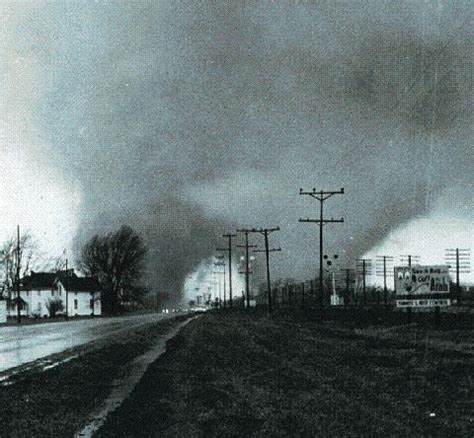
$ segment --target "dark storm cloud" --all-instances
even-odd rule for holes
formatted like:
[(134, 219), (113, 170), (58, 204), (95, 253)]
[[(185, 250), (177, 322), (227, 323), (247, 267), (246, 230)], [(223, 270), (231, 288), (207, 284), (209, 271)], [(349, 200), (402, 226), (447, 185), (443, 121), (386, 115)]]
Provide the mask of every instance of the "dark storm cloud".
[(344, 92), (350, 99), (363, 105), (372, 113), (377, 112), (379, 116), (391, 119), (395, 116), (400, 117), (402, 126), (415, 132), (421, 130), (425, 132), (451, 130), (453, 120), (465, 112), (470, 101), (469, 97), (472, 92), (472, 55), (469, 41), (423, 40), (417, 35), (380, 35), (375, 35), (365, 44), (358, 48), (347, 62), (344, 86)]
[(95, 231), (127, 222), (141, 231), (150, 246), (149, 279), (161, 291), (179, 291), (184, 277), (222, 241), (220, 234), (239, 225), (281, 225), (282, 231), (274, 240), (286, 249), (275, 265), (280, 276), (306, 276), (314, 263), (313, 232), (297, 224), (298, 217), (314, 216), (316, 205), (297, 197), (298, 187), (334, 189), (346, 187), (345, 199), (331, 201), (329, 215), (346, 217), (346, 225), (331, 228), (327, 247), (354, 255), (368, 249), (397, 226), (425, 212), (426, 197), (455, 181), (473, 182), (468, 161), (470, 109), (472, 94), (472, 53), (469, 18), (470, 2), (449, 4), (406, 2), (242, 2), (153, 2), (68, 3), (45, 6), (46, 30), (54, 63), (45, 109), (45, 126), (58, 150), (59, 161), (83, 187), (82, 222), (78, 243)]

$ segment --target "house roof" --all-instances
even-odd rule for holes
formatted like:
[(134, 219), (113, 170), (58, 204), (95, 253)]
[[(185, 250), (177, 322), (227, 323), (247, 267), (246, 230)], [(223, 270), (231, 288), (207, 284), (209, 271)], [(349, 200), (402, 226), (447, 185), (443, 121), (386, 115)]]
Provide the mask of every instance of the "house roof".
[(42, 289), (53, 288), (54, 284), (54, 281), (56, 277), (56, 273), (47, 273), (43, 272), (39, 273), (32, 272), (30, 276), (24, 277), (22, 281), (23, 287), (25, 289)]
[(56, 278), (71, 277), (77, 277), (73, 270), (66, 270), (68, 271), (50, 272), (37, 272), (31, 271), (31, 274), (29, 276), (25, 276), (22, 280), (22, 290), (43, 289), (53, 289)]
[(58, 279), (67, 291), (77, 291), (94, 292), (99, 291), (99, 284), (94, 278), (90, 277), (79, 277), (76, 276), (72, 277), (62, 277)]

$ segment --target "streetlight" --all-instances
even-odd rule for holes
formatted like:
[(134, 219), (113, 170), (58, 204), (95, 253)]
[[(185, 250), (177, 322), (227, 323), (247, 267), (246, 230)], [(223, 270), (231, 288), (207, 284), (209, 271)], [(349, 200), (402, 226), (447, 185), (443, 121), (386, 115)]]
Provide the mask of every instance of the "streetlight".
[[(216, 271), (217, 274), (223, 274), (223, 290), (224, 294), (223, 307), (226, 308), (226, 291), (225, 270), (225, 262), (223, 253), (215, 256), (216, 262), (214, 262), (214, 266), (221, 266), (223, 267), (223, 271)], [(220, 293), (221, 289), (221, 281), (219, 278), (219, 303), (221, 299)]]
[(333, 267), (332, 269), (333, 261), (334, 262), (338, 259), (338, 255), (336, 254), (331, 257), (326, 254), (322, 257), (326, 260), (327, 268), (328, 266), (327, 271), (331, 273), (332, 283), (332, 292), (330, 300), (331, 300), (331, 305), (338, 305), (343, 304), (340, 298), (337, 294), (336, 285), (335, 273), (335, 269)]
[[(239, 269), (238, 273), (245, 275), (246, 293), (243, 292), (244, 308), (246, 299), (247, 301), (247, 307), (250, 307), (250, 295), (249, 276), (254, 273), (251, 269), (251, 262), (255, 260), (255, 256), (248, 256), (248, 263), (246, 262), (247, 256), (240, 256), (240, 260)], [(248, 245), (248, 248), (257, 246), (252, 246)], [(241, 266), (244, 265), (245, 267)]]

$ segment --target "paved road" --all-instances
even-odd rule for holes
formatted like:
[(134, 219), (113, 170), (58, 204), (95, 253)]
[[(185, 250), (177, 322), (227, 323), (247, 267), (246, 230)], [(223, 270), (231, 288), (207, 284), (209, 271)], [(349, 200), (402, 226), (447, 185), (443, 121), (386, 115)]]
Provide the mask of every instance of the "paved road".
[(132, 316), (72, 321), (57, 323), (50, 323), (22, 326), (0, 327), (0, 372), (10, 369), (49, 355), (62, 352), (67, 349), (106, 337), (115, 333), (135, 327), (152, 323), (169, 317), (172, 315), (160, 314), (145, 314)]

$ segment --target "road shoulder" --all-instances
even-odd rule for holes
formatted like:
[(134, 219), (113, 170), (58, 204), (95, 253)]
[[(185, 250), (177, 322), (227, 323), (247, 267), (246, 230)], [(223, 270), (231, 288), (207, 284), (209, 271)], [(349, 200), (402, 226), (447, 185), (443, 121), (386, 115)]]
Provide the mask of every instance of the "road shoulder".
[(4, 437), (62, 437), (73, 436), (76, 431), (86, 424), (91, 412), (95, 412), (111, 392), (113, 383), (122, 374), (124, 366), (147, 351), (182, 321), (182, 317), (150, 324), (145, 327), (133, 328), (128, 332), (122, 332), (107, 345), (97, 344), (91, 351), (90, 346), (82, 346), (68, 352), (68, 357), (73, 357), (73, 359), (43, 371), (37, 367), (22, 369), (13, 377), (0, 386), (0, 423), (2, 427), (0, 435)]

